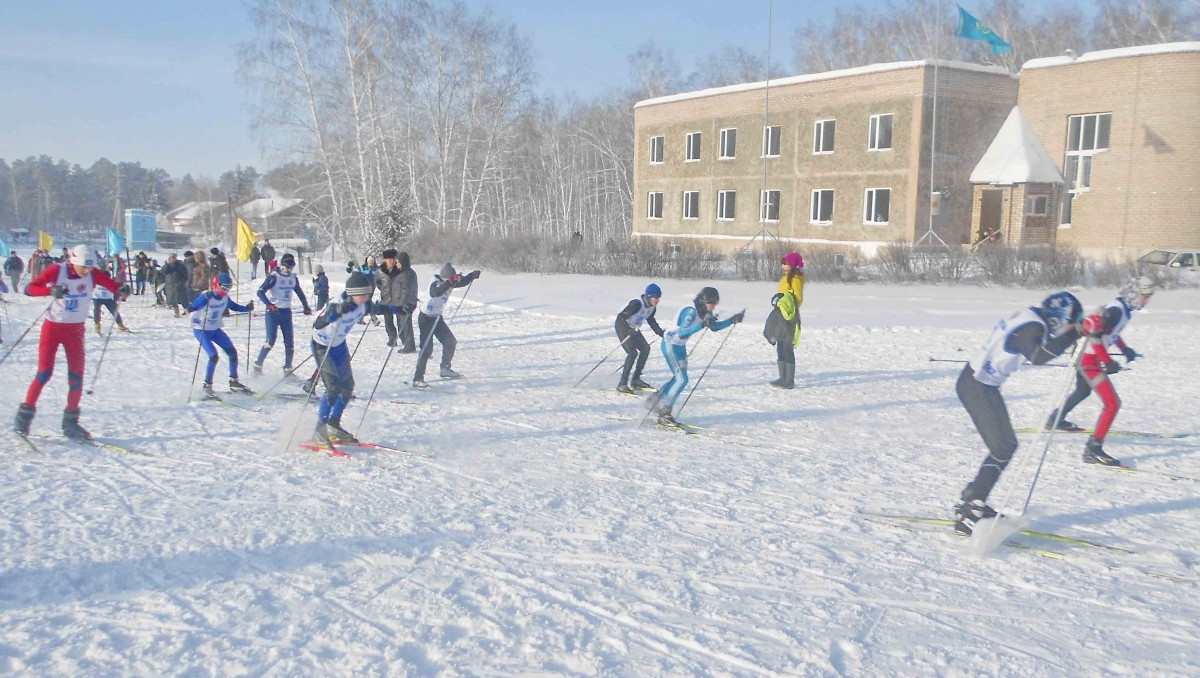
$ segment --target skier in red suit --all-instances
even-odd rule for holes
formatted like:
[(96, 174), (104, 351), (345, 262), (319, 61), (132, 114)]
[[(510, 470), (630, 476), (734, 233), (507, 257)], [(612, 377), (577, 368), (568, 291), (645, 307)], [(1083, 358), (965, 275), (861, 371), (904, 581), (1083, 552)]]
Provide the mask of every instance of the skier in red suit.
[(79, 420), (85, 360), (84, 347), (85, 329), (92, 293), (96, 284), (114, 293), (119, 291), (118, 283), (94, 266), (99, 262), (96, 253), (87, 245), (79, 245), (70, 253), (68, 262), (51, 264), (27, 285), (25, 294), (37, 297), (51, 296), (55, 299), (48, 308), (40, 334), (38, 369), (16, 416), (13, 430), (21, 435), (28, 435), (41, 391), (52, 375), (59, 346), (63, 347), (67, 360), (69, 389), (62, 424), (63, 435), (73, 439), (91, 439), (91, 435), (79, 425)]

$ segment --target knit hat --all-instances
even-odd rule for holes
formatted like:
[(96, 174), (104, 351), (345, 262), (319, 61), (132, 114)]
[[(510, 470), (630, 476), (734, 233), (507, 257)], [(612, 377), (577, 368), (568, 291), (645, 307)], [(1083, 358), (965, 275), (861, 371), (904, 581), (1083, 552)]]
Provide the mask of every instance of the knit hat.
[(216, 247), (214, 247), (210, 249), (210, 254), (215, 255), (213, 256), (220, 254), (220, 250)]
[(395, 259), (397, 255), (397, 250), (393, 248), (383, 250), (382, 255), (382, 259)]
[(661, 298), (662, 294), (661, 289), (656, 283), (650, 283), (645, 290), (645, 296), (657, 298)]
[(346, 294), (350, 296), (361, 295), (369, 295), (372, 291), (373, 287), (370, 279), (363, 273), (356, 271), (350, 275), (346, 283), (345, 290)]
[(447, 280), (452, 277), (457, 273), (451, 263), (447, 262), (441, 269), (439, 273), (439, 277), (443, 280)]
[(796, 269), (800, 269), (804, 268), (804, 263), (802, 255), (797, 252), (792, 252), (783, 256), (782, 263), (786, 264)]
[(313, 271), (317, 274), (322, 274), (325, 272), (323, 266), (321, 265), (316, 265)]

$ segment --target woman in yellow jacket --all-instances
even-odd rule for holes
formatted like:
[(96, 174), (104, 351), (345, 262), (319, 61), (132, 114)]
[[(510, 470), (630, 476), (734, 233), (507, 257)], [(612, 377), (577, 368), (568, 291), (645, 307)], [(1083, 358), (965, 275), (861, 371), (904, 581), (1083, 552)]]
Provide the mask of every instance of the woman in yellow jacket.
[(799, 308), (803, 301), (804, 275), (804, 266), (803, 257), (797, 252), (791, 252), (783, 257), (781, 262), (782, 272), (778, 287), (775, 305), (792, 331), (775, 340), (779, 378), (769, 383), (774, 387), (786, 389), (794, 389), (795, 363), (795, 346), (799, 343), (801, 334), (800, 325)]

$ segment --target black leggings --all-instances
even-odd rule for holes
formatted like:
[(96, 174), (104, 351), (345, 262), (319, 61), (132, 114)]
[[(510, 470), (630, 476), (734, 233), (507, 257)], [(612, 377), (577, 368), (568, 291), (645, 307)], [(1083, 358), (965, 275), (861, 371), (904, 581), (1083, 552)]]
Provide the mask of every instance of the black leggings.
[(960, 374), (956, 387), (957, 395), (970, 416), (989, 451), (973, 481), (967, 485), (962, 494), (963, 502), (978, 499), (985, 501), (1015, 452), (1018, 444), (1007, 409), (998, 387), (983, 384), (976, 380), (972, 369), (968, 364)]
[(627, 355), (623, 365), (620, 384), (626, 384), (630, 379), (631, 369), (633, 380), (640, 379), (649, 355), (649, 346), (641, 331), (631, 327), (624, 318), (618, 317), (615, 322), (615, 330), (623, 348)]

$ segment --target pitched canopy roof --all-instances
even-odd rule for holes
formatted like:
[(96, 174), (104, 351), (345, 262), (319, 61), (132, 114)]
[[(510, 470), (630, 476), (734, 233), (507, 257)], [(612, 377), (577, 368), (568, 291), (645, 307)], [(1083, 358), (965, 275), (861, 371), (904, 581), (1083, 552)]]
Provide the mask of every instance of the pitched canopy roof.
[(1007, 185), (1025, 183), (1065, 183), (1062, 175), (1045, 150), (1018, 107), (1014, 106), (1012, 110), (985, 153), (971, 173), (970, 182), (974, 184), (994, 184)]

